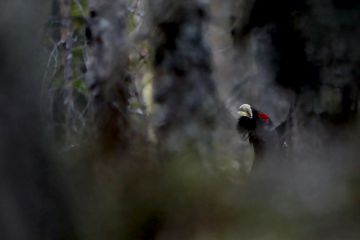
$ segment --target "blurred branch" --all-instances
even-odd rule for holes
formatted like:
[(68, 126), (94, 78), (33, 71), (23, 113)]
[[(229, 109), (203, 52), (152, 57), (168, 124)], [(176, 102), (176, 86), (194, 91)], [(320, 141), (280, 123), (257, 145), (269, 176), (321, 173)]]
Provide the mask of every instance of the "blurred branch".
[[(53, 48), (50, 53), (47, 63), (43, 79), (44, 83), (47, 82), (50, 78), (50, 80), (53, 79), (56, 74), (58, 66), (58, 56), (59, 48), (64, 42), (61, 40), (56, 43), (55, 43)], [(50, 77), (48, 77), (48, 75), (50, 67), (52, 61), (54, 61), (54, 64), (52, 73)], [(48, 84), (44, 84), (44, 86), (46, 85)]]

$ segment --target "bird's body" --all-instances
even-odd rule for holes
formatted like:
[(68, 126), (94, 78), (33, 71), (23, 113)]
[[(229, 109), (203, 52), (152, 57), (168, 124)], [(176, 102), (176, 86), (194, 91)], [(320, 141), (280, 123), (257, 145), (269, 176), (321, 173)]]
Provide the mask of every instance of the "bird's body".
[(268, 161), (266, 160), (277, 158), (280, 151), (280, 145), (279, 138), (274, 125), (272, 121), (268, 115), (255, 109), (249, 105), (245, 104), (240, 106), (238, 111), (239, 117), (237, 125), (237, 130), (244, 138), (249, 140), (249, 143), (253, 146), (255, 155), (255, 160), (253, 166), (255, 168), (263, 162)]

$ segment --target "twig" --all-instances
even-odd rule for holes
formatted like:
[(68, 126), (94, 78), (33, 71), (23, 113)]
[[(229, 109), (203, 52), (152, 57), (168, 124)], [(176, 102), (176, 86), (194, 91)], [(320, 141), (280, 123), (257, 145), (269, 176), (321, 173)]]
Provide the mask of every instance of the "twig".
[(41, 94), (43, 97), (44, 93), (45, 84), (47, 86), (46, 81), (48, 80), (48, 76), (49, 70), (52, 60), (54, 61), (54, 68), (53, 73), (49, 79), (51, 79), (56, 75), (58, 63), (57, 59), (58, 55), (58, 49), (60, 45), (64, 43), (62, 40), (59, 40), (54, 46), (50, 54), (47, 64), (46, 69), (44, 73), (42, 84), (42, 87)]
[(79, 0), (74, 0), (81, 13), (81, 14), (85, 19), (86, 15), (85, 11), (81, 4)]

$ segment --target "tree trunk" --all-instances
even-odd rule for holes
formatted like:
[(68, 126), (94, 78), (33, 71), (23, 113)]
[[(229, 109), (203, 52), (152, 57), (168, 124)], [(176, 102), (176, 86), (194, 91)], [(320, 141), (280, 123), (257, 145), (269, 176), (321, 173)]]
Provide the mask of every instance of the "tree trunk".
[(129, 138), (128, 99), (128, 57), (126, 24), (127, 8), (126, 0), (118, 1), (106, 1), (94, 0), (89, 2), (90, 12), (89, 28), (87, 34), (89, 44), (87, 66), (87, 82), (92, 94), (96, 136), (101, 148), (109, 151), (126, 148)]
[(159, 145), (168, 152), (180, 152), (185, 149), (191, 150), (200, 155), (211, 150), (212, 136), (215, 126), (215, 116), (218, 105), (215, 85), (211, 77), (211, 66), (209, 49), (204, 40), (204, 24), (207, 19), (207, 5), (202, 1), (157, 0), (148, 2), (152, 23), (155, 29), (155, 33), (153, 37), (154, 57), (153, 65), (155, 70), (154, 91), (154, 101), (156, 105), (155, 114), (155, 124)]

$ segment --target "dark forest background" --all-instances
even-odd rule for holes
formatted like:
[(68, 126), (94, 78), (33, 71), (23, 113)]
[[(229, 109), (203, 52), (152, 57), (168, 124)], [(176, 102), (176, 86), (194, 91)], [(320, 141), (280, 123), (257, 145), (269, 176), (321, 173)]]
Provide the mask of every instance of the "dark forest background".
[[(335, 239), (360, 239), (360, 120), (358, 111), (360, 79), (360, 2), (354, 0), (56, 0), (1, 0), (0, 8), (0, 239), (147, 239), (208, 239)], [(252, 171), (254, 155), (252, 146), (236, 133), (237, 107), (245, 102), (270, 115), (275, 125), (286, 123), (286, 140), (288, 145), (285, 160), (274, 159), (260, 171)]]

